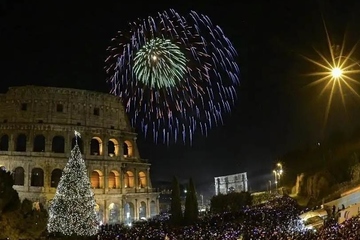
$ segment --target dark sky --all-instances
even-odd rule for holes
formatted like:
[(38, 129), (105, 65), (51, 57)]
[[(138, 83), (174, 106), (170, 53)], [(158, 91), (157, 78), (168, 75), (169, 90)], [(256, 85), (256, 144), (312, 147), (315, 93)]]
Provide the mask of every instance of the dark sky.
[[(0, 2), (0, 90), (4, 93), (9, 86), (30, 84), (60, 87), (78, 88), (108, 92), (109, 88), (103, 68), (106, 55), (105, 51), (116, 31), (124, 29), (128, 22), (171, 8), (185, 14), (191, 9), (208, 15), (214, 23), (220, 25), (233, 43), (239, 54), (238, 61), (241, 72), (241, 85), (238, 90), (239, 99), (231, 116), (226, 117), (225, 125), (212, 130), (207, 138), (196, 135), (192, 146), (174, 145), (169, 147), (154, 144), (139, 137), (139, 145), (141, 157), (150, 159), (152, 166), (152, 176), (154, 180), (169, 180), (175, 174), (183, 181), (193, 176), (200, 191), (213, 190), (213, 177), (233, 173), (248, 171), (251, 188), (256, 189), (267, 181), (264, 176), (268, 177), (277, 158), (291, 149), (312, 145), (324, 139), (322, 128), (325, 98), (319, 98), (319, 88), (303, 88), (310, 80), (304, 74), (317, 69), (299, 56), (305, 55), (319, 59), (312, 47), (326, 52), (326, 39), (322, 19), (325, 20), (334, 41), (340, 44), (345, 32), (349, 34), (347, 40), (350, 46), (359, 40), (360, 5), (353, 1), (275, 1), (262, 0), (252, 1), (193, 1), (185, 0), (172, 3), (160, 4), (161, 1), (100, 1), (75, 4), (71, 1), (4, 1)], [(359, 99), (350, 99), (348, 104), (355, 107), (343, 115), (344, 109), (338, 106), (331, 116), (342, 116), (331, 118), (325, 131), (325, 135), (334, 129), (351, 131), (359, 114), (353, 109), (358, 109)]]

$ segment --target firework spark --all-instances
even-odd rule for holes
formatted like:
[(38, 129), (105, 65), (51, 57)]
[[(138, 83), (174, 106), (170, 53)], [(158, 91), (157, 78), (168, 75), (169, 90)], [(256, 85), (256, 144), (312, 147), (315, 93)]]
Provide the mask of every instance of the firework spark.
[(185, 142), (192, 141), (193, 134), (197, 131), (206, 136), (210, 128), (223, 124), (223, 113), (229, 113), (236, 99), (236, 87), (239, 83), (239, 69), (235, 60), (236, 52), (230, 41), (224, 34), (220, 27), (212, 24), (209, 17), (197, 13), (193, 11), (185, 17), (171, 9), (160, 13), (156, 16), (129, 23), (129, 29), (117, 34), (108, 50), (109, 56), (106, 60), (106, 70), (109, 75), (109, 80), (112, 84), (112, 93), (120, 97), (123, 102), (129, 115), (133, 126), (141, 128), (145, 135), (151, 134), (156, 142), (160, 140), (169, 143), (181, 139)]

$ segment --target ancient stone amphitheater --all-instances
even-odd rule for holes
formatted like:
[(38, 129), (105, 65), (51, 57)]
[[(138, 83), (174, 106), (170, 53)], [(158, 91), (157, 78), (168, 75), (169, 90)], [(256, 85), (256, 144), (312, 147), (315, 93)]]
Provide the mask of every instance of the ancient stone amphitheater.
[(140, 158), (136, 142), (136, 135), (131, 128), (123, 107), (118, 98), (109, 94), (73, 89), (31, 86), (11, 87), (6, 94), (0, 94), (0, 166), (13, 172), (15, 187), (22, 199), (26, 198), (43, 203), (47, 205), (54, 195), (64, 167), (70, 155), (70, 151), (75, 144), (74, 130), (80, 132), (82, 137), (78, 142), (87, 166), (92, 188), (95, 194), (99, 217), (105, 223), (129, 222), (153, 216), (158, 213), (158, 193), (152, 191), (149, 171), (151, 165), (145, 160)]

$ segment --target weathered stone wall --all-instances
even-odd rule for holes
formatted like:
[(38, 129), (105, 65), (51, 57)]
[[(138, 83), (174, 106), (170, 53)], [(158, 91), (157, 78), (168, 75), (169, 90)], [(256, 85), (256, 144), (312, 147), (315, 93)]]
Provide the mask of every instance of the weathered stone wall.
[[(47, 123), (78, 125), (106, 128), (120, 129), (124, 131), (131, 131), (131, 128), (125, 115), (123, 107), (118, 98), (112, 95), (82, 90), (31, 86), (26, 86), (22, 87), (16, 87), (10, 88), (8, 92), (0, 99), (0, 119), (15, 123), (36, 123), (40, 121)], [(99, 114), (95, 116), (94, 112), (95, 108), (99, 110)], [(20, 110), (25, 103), (27, 110)], [(62, 104), (62, 111), (56, 107)]]

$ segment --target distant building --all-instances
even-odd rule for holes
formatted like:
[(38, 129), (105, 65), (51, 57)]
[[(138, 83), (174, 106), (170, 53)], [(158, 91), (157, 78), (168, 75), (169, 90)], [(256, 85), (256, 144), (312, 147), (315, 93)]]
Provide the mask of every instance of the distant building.
[(231, 175), (215, 177), (215, 193), (216, 195), (221, 194), (227, 194), (231, 192), (241, 192), (245, 191), (246, 192), (248, 191), (247, 174), (246, 172), (242, 173), (239, 173)]
[[(172, 182), (163, 181), (159, 181), (154, 183), (154, 188), (159, 194), (159, 213), (167, 213), (169, 212), (171, 207), (172, 187)], [(180, 193), (181, 203), (183, 207), (185, 206), (186, 192), (184, 185), (180, 184), (179, 186), (180, 190)]]

